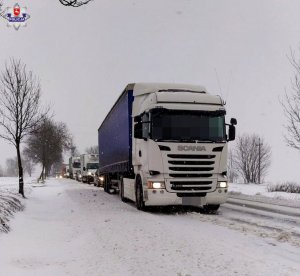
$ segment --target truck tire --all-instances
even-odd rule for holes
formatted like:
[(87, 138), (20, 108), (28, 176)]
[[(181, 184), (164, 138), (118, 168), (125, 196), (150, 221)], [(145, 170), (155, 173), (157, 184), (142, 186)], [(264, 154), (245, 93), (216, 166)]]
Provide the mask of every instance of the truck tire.
[(107, 192), (107, 183), (106, 185), (107, 181), (106, 179), (107, 177), (105, 174), (104, 178), (104, 182), (103, 187), (105, 192)]
[(136, 206), (138, 210), (144, 211), (146, 210), (145, 203), (143, 197), (142, 181), (140, 176), (137, 176), (136, 181), (135, 189), (136, 201)]
[(217, 210), (219, 209), (220, 205), (204, 205), (203, 208), (204, 213), (211, 214), (216, 214)]
[(128, 202), (128, 200), (125, 196), (124, 198), (124, 184), (123, 179), (122, 177), (119, 190), (120, 196), (122, 202)]
[(111, 188), (109, 175), (105, 175), (104, 178), (104, 190), (105, 192), (110, 194), (110, 188)]

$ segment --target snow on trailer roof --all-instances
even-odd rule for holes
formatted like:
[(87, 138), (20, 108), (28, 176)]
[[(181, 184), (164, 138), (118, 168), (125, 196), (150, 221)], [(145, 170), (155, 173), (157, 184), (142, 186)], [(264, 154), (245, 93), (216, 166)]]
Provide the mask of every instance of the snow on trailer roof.
[[(178, 102), (183, 103), (195, 103), (209, 105), (219, 105), (224, 107), (225, 103), (219, 95), (215, 95), (209, 94), (204, 86), (196, 85), (183, 84), (165, 83), (132, 83), (127, 85), (125, 91), (132, 90), (134, 96), (139, 96), (154, 93), (156, 94), (156, 99), (157, 103), (174, 103)], [(184, 93), (175, 93), (177, 92), (186, 92)]]
[(133, 90), (133, 95), (135, 96), (152, 93), (155, 92), (165, 92), (169, 91), (171, 92), (182, 91), (198, 93), (202, 93), (206, 94), (207, 92), (205, 87), (204, 86), (196, 85), (183, 84), (165, 83), (132, 83), (127, 85), (126, 90)]

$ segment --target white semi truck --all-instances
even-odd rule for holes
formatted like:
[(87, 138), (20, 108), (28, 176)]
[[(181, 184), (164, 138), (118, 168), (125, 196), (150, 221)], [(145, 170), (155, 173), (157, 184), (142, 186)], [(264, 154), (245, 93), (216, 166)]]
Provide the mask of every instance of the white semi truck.
[(99, 162), (99, 155), (97, 154), (83, 154), (80, 156), (81, 172), (81, 181), (84, 183), (90, 183), (94, 182), (94, 179), (97, 168), (98, 170)]
[(227, 169), (227, 142), (235, 139), (235, 131), (236, 119), (232, 118), (230, 124), (225, 124), (225, 113), (224, 102), (221, 97), (209, 94), (204, 87), (200, 86), (173, 84), (134, 83), (127, 86), (114, 105), (98, 129), (99, 159), (99, 172), (104, 180), (104, 191), (110, 192), (114, 189), (119, 192), (123, 201), (130, 200), (134, 201), (138, 209), (143, 210), (148, 206), (189, 205), (202, 207), (207, 211), (216, 211), (222, 203), (226, 201), (228, 192)]
[(80, 172), (80, 156), (73, 156), (69, 158), (69, 170), (70, 178), (72, 179), (76, 179), (77, 174), (81, 173)]

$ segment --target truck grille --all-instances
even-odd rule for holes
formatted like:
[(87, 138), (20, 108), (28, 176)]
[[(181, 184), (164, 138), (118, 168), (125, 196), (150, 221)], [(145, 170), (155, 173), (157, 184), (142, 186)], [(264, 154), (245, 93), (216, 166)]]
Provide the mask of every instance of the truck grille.
[(214, 169), (211, 167), (169, 167), (169, 170), (176, 171), (210, 171)]
[(168, 154), (168, 157), (172, 158), (185, 159), (211, 159), (215, 158), (215, 155), (197, 155), (181, 154)]
[(170, 181), (171, 187), (172, 190), (181, 191), (185, 190), (194, 191), (205, 191), (210, 189), (213, 182), (211, 181)]
[(176, 161), (171, 160), (167, 162), (170, 164), (177, 165), (213, 165), (214, 163), (214, 161), (186, 161), (184, 160), (180, 161), (174, 160)]
[(212, 178), (215, 163), (214, 159), (217, 155), (191, 154), (167, 154), (168, 158), (168, 165), (170, 180), (169, 185), (169, 189), (174, 192), (183, 192), (185, 191), (189, 193), (194, 192), (207, 192), (212, 190), (214, 182)]
[(168, 174), (172, 177), (177, 177), (182, 178), (187, 177), (185, 178), (196, 177), (203, 177), (205, 178), (210, 177), (213, 175), (211, 174), (201, 174), (185, 173), (184, 174), (182, 173), (180, 174)]

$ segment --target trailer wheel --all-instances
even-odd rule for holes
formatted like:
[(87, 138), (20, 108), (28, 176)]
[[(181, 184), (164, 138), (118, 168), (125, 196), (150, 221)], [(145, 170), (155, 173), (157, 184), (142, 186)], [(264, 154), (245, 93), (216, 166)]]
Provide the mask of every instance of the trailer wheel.
[(203, 208), (204, 213), (213, 214), (215, 214), (219, 208), (221, 206), (219, 205), (204, 205)]
[(120, 192), (120, 197), (122, 202), (128, 202), (128, 200), (125, 196), (124, 198), (124, 185), (123, 178), (122, 178), (120, 183), (119, 194)]
[(105, 192), (107, 192), (107, 177), (105, 174), (104, 179), (103, 187)]
[(137, 176), (136, 181), (135, 189), (136, 201), (136, 206), (138, 210), (144, 211), (146, 210), (145, 203), (143, 198), (143, 194), (142, 183), (140, 176)]
[(105, 175), (104, 178), (104, 190), (106, 193), (110, 193), (110, 187), (111, 189), (110, 185), (110, 182), (109, 175)]

